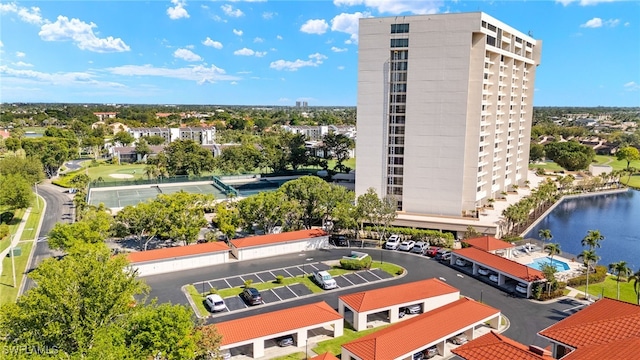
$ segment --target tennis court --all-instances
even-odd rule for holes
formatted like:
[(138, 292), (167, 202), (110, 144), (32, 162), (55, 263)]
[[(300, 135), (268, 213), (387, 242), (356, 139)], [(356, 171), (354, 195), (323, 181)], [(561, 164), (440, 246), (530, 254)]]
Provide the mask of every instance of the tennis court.
[(142, 202), (145, 202), (156, 197), (160, 194), (172, 194), (182, 190), (189, 193), (213, 194), (216, 199), (223, 199), (227, 196), (219, 189), (211, 184), (172, 184), (170, 185), (131, 187), (125, 189), (110, 189), (92, 188), (89, 197), (89, 204), (98, 206), (102, 202), (107, 208), (122, 208), (129, 205), (135, 205)]

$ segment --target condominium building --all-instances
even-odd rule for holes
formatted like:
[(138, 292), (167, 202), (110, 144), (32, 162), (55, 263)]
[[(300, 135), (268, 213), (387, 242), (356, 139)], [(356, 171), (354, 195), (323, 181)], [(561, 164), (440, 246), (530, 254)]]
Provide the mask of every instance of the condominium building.
[(170, 128), (153, 127), (151, 128), (131, 128), (127, 131), (137, 140), (149, 136), (159, 136), (165, 138), (165, 143), (169, 143), (179, 139), (182, 140), (192, 140), (201, 145), (213, 145), (215, 142), (215, 137), (216, 129), (213, 127), (192, 127)]
[(358, 196), (372, 187), (382, 196), (390, 195), (396, 198), (399, 211), (407, 213), (455, 216), (460, 216), (475, 209), (515, 185), (521, 185), (526, 182), (536, 67), (540, 62), (541, 42), (484, 13), (468, 13), (386, 17), (360, 19), (359, 38), (357, 125), (358, 138), (356, 150), (356, 192)]

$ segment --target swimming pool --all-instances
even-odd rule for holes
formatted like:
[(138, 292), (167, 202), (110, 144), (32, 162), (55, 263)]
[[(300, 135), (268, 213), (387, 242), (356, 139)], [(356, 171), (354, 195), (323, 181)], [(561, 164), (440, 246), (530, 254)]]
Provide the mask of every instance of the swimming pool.
[(570, 270), (570, 266), (566, 263), (562, 261), (556, 259), (552, 259), (549, 257), (543, 257), (539, 258), (535, 258), (533, 263), (529, 264), (527, 264), (527, 266), (538, 270), (542, 270), (543, 264), (550, 264), (552, 261), (552, 265), (556, 268), (557, 271), (563, 271)]

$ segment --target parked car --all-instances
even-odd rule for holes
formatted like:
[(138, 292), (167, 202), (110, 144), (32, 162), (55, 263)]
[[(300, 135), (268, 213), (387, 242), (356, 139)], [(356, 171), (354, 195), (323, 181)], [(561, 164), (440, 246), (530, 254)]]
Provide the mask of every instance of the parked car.
[(497, 273), (491, 273), (489, 276), (489, 280), (493, 282), (497, 283), (499, 278)]
[(425, 255), (426, 255), (430, 257), (435, 257), (440, 249), (440, 247), (432, 246), (425, 251)]
[(463, 333), (461, 333), (451, 338), (450, 340), (453, 344), (457, 345), (461, 345), (467, 342), (468, 340), (467, 336)]
[(337, 288), (337, 283), (327, 271), (319, 271), (314, 273), (313, 278), (316, 283), (321, 287), (326, 290)]
[(438, 355), (438, 351), (437, 346), (433, 346), (429, 348), (427, 348), (424, 352), (424, 357), (428, 359)]
[(411, 250), (412, 253), (423, 254), (424, 254), (428, 247), (428, 245), (427, 243), (422, 241), (419, 241), (415, 243), (414, 246)]
[(342, 235), (332, 235), (329, 240), (330, 244), (331, 244), (338, 247), (348, 247), (349, 245), (349, 241), (346, 236)]
[(401, 240), (400, 241), (400, 236), (396, 234), (392, 234), (387, 240), (385, 244), (385, 249), (391, 250), (395, 250), (399, 247)]
[(478, 274), (485, 276), (489, 275), (490, 273), (490, 271), (488, 269), (481, 267), (478, 270)]
[(527, 287), (528, 287), (526, 283), (518, 283), (515, 288), (516, 291), (523, 294), (527, 294)]
[(459, 258), (455, 260), (455, 265), (459, 266), (464, 267), (468, 265), (468, 262), (466, 260)]
[(415, 242), (416, 241), (408, 240), (406, 241), (404, 241), (399, 245), (398, 250), (403, 251), (409, 251), (414, 248)]
[(418, 304), (414, 304), (416, 305), (412, 305), (405, 307), (403, 307), (399, 309), (400, 312), (404, 312), (406, 314), (420, 314), (422, 311), (422, 309), (420, 305)]
[(246, 288), (242, 291), (241, 296), (247, 304), (252, 305), (257, 305), (262, 304), (262, 298), (258, 290), (254, 288)]
[(422, 360), (424, 359), (424, 355), (422, 351), (421, 352), (415, 353), (413, 355), (412, 359), (415, 360)]
[(224, 311), (226, 308), (224, 301), (218, 294), (211, 294), (206, 296), (205, 301), (206, 304), (212, 312)]
[(276, 338), (276, 341), (277, 345), (281, 347), (292, 346), (294, 345), (294, 340), (292, 336), (291, 335), (287, 335), (282, 337)]
[(232, 355), (230, 351), (231, 350), (226, 349), (224, 350), (219, 350), (219, 358), (226, 360), (231, 359)]
[(442, 249), (442, 248), (438, 250), (435, 256), (435, 259), (444, 261), (449, 259), (451, 255), (451, 251), (447, 249)]

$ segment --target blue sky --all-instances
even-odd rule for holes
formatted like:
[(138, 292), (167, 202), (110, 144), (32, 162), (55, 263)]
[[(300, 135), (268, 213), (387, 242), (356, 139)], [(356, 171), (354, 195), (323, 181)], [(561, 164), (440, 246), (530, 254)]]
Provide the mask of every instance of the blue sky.
[(535, 84), (534, 106), (640, 106), (640, 2), (603, 0), (515, 1), (326, 0), (322, 1), (197, 1), (181, 0), (159, 1), (2, 1), (0, 7), (0, 102), (60, 102), (271, 105), (293, 105), (297, 101), (308, 101), (309, 105), (357, 105), (358, 18), (431, 13), (483, 11), (509, 25), (543, 41), (542, 58)]

